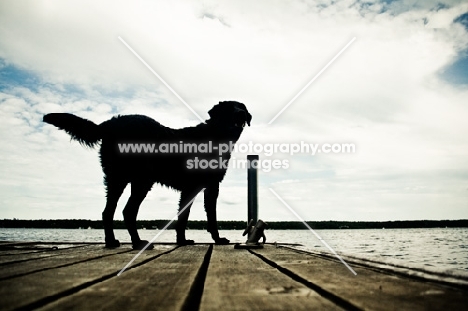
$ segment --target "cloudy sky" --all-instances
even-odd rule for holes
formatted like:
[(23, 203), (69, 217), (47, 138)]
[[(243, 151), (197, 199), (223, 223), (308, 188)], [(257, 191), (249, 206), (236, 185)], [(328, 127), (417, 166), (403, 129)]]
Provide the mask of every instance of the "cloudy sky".
[[(240, 143), (354, 143), (357, 151), (353, 154), (271, 155), (260, 154), (260, 158), (288, 160), (290, 168), (259, 172), (259, 215), (267, 221), (296, 219), (267, 188), (272, 188), (306, 220), (388, 220), (468, 218), (468, 5), (462, 1), (353, 1), (131, 1), (0, 1), (0, 218), (43, 219), (100, 219), (105, 202), (98, 151), (84, 148), (54, 127), (41, 122), (43, 114), (54, 112), (69, 112), (99, 123), (119, 114), (145, 114), (168, 126), (179, 128), (200, 122), (117, 38), (122, 37), (204, 120), (208, 118), (207, 111), (220, 100), (235, 100), (244, 102), (253, 116), (252, 126), (245, 129)], [(246, 220), (247, 206), (246, 170), (231, 169), (222, 184), (218, 209), (219, 218), (225, 220)], [(156, 185), (141, 207), (139, 219), (169, 219), (176, 213), (178, 193)], [(357, 39), (271, 124), (267, 123), (353, 38)], [(205, 219), (202, 202), (198, 198), (192, 209), (191, 219)], [(115, 219), (122, 219), (121, 211), (130, 193), (127, 188), (119, 204)], [(235, 153), (234, 158), (245, 158), (245, 154)]]

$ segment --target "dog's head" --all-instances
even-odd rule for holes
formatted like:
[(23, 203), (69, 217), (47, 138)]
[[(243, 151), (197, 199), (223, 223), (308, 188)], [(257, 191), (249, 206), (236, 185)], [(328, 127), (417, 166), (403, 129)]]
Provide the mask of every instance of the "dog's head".
[(220, 128), (224, 128), (228, 130), (235, 130), (241, 132), (246, 123), (249, 127), (252, 119), (251, 115), (244, 104), (234, 101), (224, 101), (216, 105), (208, 112), (210, 117), (207, 121), (208, 124), (214, 124)]

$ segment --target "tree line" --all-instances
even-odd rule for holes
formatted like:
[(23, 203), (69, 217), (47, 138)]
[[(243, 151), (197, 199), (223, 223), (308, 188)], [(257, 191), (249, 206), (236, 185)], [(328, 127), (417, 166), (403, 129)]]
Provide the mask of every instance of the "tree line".
[[(468, 219), (460, 220), (420, 220), (398, 221), (307, 221), (308, 225), (314, 229), (373, 229), (414, 228), (441, 228), (468, 227)], [(32, 220), (10, 219), (4, 219), (0, 221), (0, 227), (5, 228), (45, 228), (68, 229), (76, 229), (80, 228), (85, 229), (89, 228), (98, 229), (103, 229), (102, 220), (70, 219), (58, 219), (52, 220), (46, 219)], [(307, 229), (303, 223), (298, 221), (273, 221), (267, 223), (269, 230), (293, 230)], [(155, 229), (163, 229), (170, 220), (137, 220), (138, 228)], [(247, 223), (244, 221), (218, 221), (218, 225), (220, 229), (235, 230), (245, 229)], [(207, 228), (206, 221), (201, 221), (193, 220), (188, 222), (188, 229), (203, 230)], [(114, 220), (114, 228), (119, 229), (125, 229), (124, 221)], [(167, 229), (174, 229), (175, 223), (174, 221)]]

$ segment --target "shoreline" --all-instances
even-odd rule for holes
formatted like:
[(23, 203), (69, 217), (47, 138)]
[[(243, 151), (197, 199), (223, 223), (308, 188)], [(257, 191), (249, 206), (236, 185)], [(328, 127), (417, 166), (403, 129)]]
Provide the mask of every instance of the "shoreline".
[[(468, 219), (462, 219), (458, 220), (427, 220), (383, 221), (306, 221), (314, 229), (404, 229), (427, 228), (464, 228), (468, 227)], [(103, 229), (102, 220), (67, 219), (43, 220), (45, 219), (35, 220), (5, 219), (0, 220), (0, 228), (21, 228), (44, 229)], [(272, 230), (307, 230), (303, 223), (298, 221), (271, 221), (265, 220), (268, 225), (267, 229)], [(154, 229), (163, 228), (170, 220), (139, 220), (137, 223), (139, 229)], [(243, 230), (247, 225), (246, 221), (224, 221), (220, 220), (218, 224), (220, 230)], [(206, 226), (206, 221), (193, 220), (188, 222), (188, 228), (192, 230), (205, 230)], [(123, 221), (119, 220), (114, 220), (114, 229), (125, 229), (125, 225)], [(174, 229), (175, 223), (174, 223), (167, 229)]]

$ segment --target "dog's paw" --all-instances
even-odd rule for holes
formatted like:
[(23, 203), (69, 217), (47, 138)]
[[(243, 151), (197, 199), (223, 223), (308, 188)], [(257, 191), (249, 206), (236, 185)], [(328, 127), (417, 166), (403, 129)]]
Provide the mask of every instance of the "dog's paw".
[(150, 250), (154, 249), (154, 248), (153, 244), (149, 244), (149, 242), (145, 240), (140, 240), (140, 241), (133, 243), (132, 244), (132, 248), (135, 250), (140, 250), (144, 249), (146, 250)]
[(177, 243), (179, 246), (194, 245), (196, 241), (188, 239), (179, 240), (178, 238)]
[(230, 240), (229, 240), (225, 238), (218, 238), (216, 239), (215, 240), (215, 244), (218, 245), (226, 245), (230, 243)]
[(119, 240), (114, 239), (112, 240), (106, 240), (105, 243), (105, 247), (108, 248), (116, 248), (120, 247), (120, 243)]

